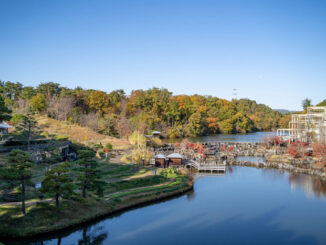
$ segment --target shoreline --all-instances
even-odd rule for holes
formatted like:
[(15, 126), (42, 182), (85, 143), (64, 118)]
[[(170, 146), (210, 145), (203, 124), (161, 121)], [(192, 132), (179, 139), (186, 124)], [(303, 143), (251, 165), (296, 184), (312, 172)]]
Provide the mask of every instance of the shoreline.
[(241, 161), (235, 161), (227, 163), (227, 166), (238, 166), (249, 167), (262, 168), (266, 168), (277, 169), (286, 170), (293, 173), (297, 173), (310, 175), (318, 177), (324, 180), (326, 180), (326, 173), (316, 169), (308, 168), (302, 168), (291, 165), (292, 164), (273, 162), (261, 162)]
[[(34, 240), (40, 238), (51, 239), (51, 237), (57, 233), (63, 232), (67, 229), (69, 233), (85, 224), (96, 222), (106, 218), (112, 215), (124, 212), (146, 205), (151, 204), (182, 195), (193, 189), (195, 179), (191, 178), (186, 181), (186, 186), (170, 192), (147, 196), (134, 199), (125, 204), (121, 203), (117, 204), (115, 207), (111, 207), (109, 201), (105, 210), (90, 214), (91, 215), (84, 215), (74, 222), (58, 226), (53, 226), (49, 228), (41, 229), (21, 235), (14, 234), (2, 235), (0, 233), (0, 237), (4, 242), (17, 241)], [(240, 161), (227, 162), (227, 166), (235, 166), (259, 168), (282, 169), (294, 173), (306, 174), (318, 177), (326, 181), (326, 173), (320, 171), (320, 170), (308, 168), (300, 168), (287, 163), (273, 162), (262, 162)]]
[(44, 230), (40, 230), (30, 233), (22, 235), (14, 236), (10, 235), (4, 236), (0, 234), (0, 238), (5, 242), (14, 241), (19, 241), (34, 240), (38, 238), (45, 238), (49, 236), (53, 235), (58, 232), (62, 232), (65, 230), (72, 230), (77, 228), (85, 224), (99, 221), (107, 217), (121, 212), (125, 212), (141, 206), (150, 204), (167, 199), (180, 196), (184, 194), (193, 189), (194, 179), (192, 178), (187, 181), (187, 186), (174, 191), (169, 192), (156, 195), (148, 196), (143, 198), (135, 199), (133, 201), (126, 204), (119, 204), (113, 208), (110, 207), (109, 202), (106, 210), (93, 214), (89, 216), (84, 216), (79, 219), (75, 222), (63, 225), (59, 227), (45, 228)]

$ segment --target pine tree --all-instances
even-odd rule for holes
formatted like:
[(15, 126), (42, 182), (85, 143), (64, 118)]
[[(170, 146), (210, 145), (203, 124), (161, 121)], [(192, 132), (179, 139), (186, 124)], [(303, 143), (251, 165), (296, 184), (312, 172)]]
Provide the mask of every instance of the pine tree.
[(20, 186), (21, 190), (22, 213), (25, 215), (26, 214), (25, 205), (25, 192), (26, 183), (31, 179), (32, 175), (32, 168), (34, 164), (34, 161), (32, 161), (30, 154), (24, 151), (20, 150), (16, 149), (18, 150), (12, 150), (9, 155), (9, 158), (8, 163), (1, 172), (1, 178), (9, 183), (14, 185), (15, 186)]
[(12, 111), (8, 109), (5, 104), (4, 100), (2, 96), (0, 96), (0, 123), (5, 120), (10, 120), (11, 116), (9, 115), (11, 112)]
[(59, 204), (59, 198), (61, 197), (66, 198), (70, 196), (73, 192), (74, 185), (73, 184), (73, 180), (70, 176), (69, 169), (70, 171), (70, 163), (66, 162), (56, 166), (50, 170), (46, 172), (44, 182), (43, 180), (42, 185), (41, 192), (56, 196), (55, 197), (56, 205), (58, 208)]
[(97, 190), (97, 194), (101, 196), (103, 191), (103, 185), (105, 184), (101, 179), (98, 168), (98, 163), (95, 159), (94, 161), (95, 154), (93, 151), (89, 150), (82, 150), (78, 151), (78, 157), (77, 164), (79, 165), (78, 172), (79, 170), (78, 181), (78, 185), (80, 186), (82, 190), (82, 194), (83, 198), (86, 198), (87, 190)]
[(28, 113), (27, 114), (16, 127), (17, 131), (22, 135), (27, 142), (27, 150), (30, 151), (30, 141), (31, 141), (33, 137), (37, 136), (39, 133), (39, 128), (35, 119), (32, 114)]

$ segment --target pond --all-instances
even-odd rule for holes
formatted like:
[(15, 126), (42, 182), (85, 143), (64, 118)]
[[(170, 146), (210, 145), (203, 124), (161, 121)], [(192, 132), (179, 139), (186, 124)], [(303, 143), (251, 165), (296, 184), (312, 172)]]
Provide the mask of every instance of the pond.
[(248, 168), (244, 167), (228, 167), (225, 175), (211, 175), (199, 176), (195, 181), (194, 190), (179, 197), (131, 210), (105, 219), (93, 224), (86, 225), (78, 230), (67, 232), (63, 234), (58, 233), (55, 238), (24, 244), (84, 244), (108, 244), (112, 245), (137, 244), (221, 244), (326, 244), (326, 234), (325, 230), (326, 218), (326, 184), (319, 179), (308, 175), (292, 174), (281, 170)]
[[(218, 141), (225, 142), (262, 142), (263, 138), (267, 136), (275, 136), (277, 132), (254, 132), (256, 133), (242, 134), (221, 134), (205, 136), (197, 137), (192, 137), (188, 138), (190, 141), (195, 142), (214, 142)], [(164, 141), (168, 143), (173, 143), (182, 141), (182, 139), (168, 139)]]

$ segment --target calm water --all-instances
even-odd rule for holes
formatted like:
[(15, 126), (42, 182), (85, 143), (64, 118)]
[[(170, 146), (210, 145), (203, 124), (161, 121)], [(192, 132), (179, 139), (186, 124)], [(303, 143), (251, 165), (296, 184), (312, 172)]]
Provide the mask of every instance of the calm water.
[[(190, 141), (195, 142), (212, 142), (216, 141), (227, 142), (262, 142), (263, 138), (266, 136), (275, 136), (277, 132), (254, 132), (256, 133), (242, 134), (221, 134), (213, 135), (198, 137), (192, 137), (188, 138)], [(169, 143), (180, 142), (180, 139), (171, 139), (166, 141)]]
[[(196, 179), (194, 190), (180, 197), (159, 203), (136, 209), (123, 213), (119, 216), (111, 217), (67, 234), (58, 234), (61, 238), (61, 244), (152, 244), (286, 244), (326, 244), (326, 234), (325, 230), (326, 218), (326, 185), (317, 178), (305, 175), (296, 175), (277, 170), (248, 168), (242, 167), (233, 167), (228, 169), (226, 174), (221, 176), (203, 176)], [(43, 244), (58, 244), (58, 239), (45, 240)]]

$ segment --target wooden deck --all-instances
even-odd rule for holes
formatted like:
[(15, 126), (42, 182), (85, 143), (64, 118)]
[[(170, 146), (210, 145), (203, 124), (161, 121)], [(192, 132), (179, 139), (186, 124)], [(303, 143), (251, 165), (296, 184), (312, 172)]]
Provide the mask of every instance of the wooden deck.
[(193, 168), (197, 169), (198, 171), (202, 171), (219, 172), (225, 172), (226, 170), (226, 165), (222, 164), (207, 164), (199, 163), (193, 160), (189, 160), (189, 161), (186, 165)]

